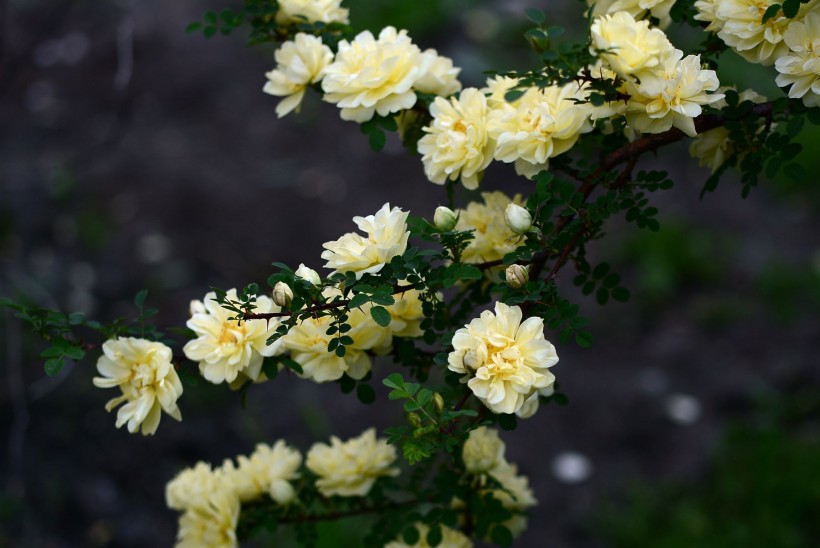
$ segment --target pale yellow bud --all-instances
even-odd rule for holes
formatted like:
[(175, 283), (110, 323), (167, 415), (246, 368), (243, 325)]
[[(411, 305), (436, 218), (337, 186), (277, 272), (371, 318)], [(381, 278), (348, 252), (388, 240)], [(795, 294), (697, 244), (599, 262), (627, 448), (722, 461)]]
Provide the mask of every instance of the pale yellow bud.
[(436, 208), (434, 216), (434, 223), (436, 228), (442, 232), (452, 231), (457, 222), (457, 216), (452, 210), (444, 206), (440, 206)]
[(409, 413), (407, 416), (408, 422), (415, 428), (419, 428), (422, 424), (422, 422), (418, 414), (414, 413)]
[(443, 398), (440, 393), (436, 392), (433, 397), (433, 401), (436, 408), (440, 413), (443, 410), (445, 403)]
[(288, 307), (292, 301), (293, 297), (293, 293), (290, 287), (286, 283), (279, 281), (274, 287), (272, 297), (275, 304), (284, 308)]
[(530, 213), (524, 208), (514, 203), (510, 203), (505, 210), (505, 220), (507, 225), (515, 234), (522, 235), (528, 232), (532, 226), (532, 218)]
[(512, 289), (520, 289), (529, 281), (529, 271), (527, 267), (519, 264), (514, 264), (507, 267), (505, 274), (506, 282)]
[(478, 354), (475, 350), (471, 349), (464, 354), (463, 359), (463, 363), (466, 368), (472, 370), (476, 370), (481, 364)]
[(317, 286), (321, 285), (321, 279), (318, 273), (314, 270), (310, 268), (303, 264), (300, 264), (299, 268), (295, 271), (295, 275), (311, 283), (312, 285)]

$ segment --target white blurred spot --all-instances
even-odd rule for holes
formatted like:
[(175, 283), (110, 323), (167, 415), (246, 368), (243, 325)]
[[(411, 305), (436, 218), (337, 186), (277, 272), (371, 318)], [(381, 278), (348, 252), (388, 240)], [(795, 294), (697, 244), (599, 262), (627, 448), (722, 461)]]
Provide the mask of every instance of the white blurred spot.
[(576, 452), (564, 452), (559, 454), (553, 459), (552, 466), (552, 471), (556, 479), (564, 483), (571, 484), (575, 484), (580, 483), (588, 479), (592, 473), (592, 464), (588, 458), (584, 455)]
[(83, 262), (73, 264), (68, 271), (68, 282), (77, 290), (83, 290), (87, 291), (92, 288), (96, 280), (96, 274), (92, 265)]
[(492, 40), (498, 33), (500, 24), (498, 15), (484, 9), (475, 9), (466, 14), (464, 22), (464, 32), (470, 39), (476, 42), (486, 42)]
[(645, 368), (638, 373), (637, 384), (644, 393), (656, 396), (660, 395), (667, 391), (669, 383), (668, 376), (661, 369), (655, 368)]
[(28, 110), (33, 113), (39, 113), (49, 109), (56, 104), (55, 94), (53, 85), (47, 81), (40, 80), (34, 82), (26, 88), (25, 97), (25, 103)]
[(94, 297), (90, 292), (83, 289), (78, 289), (71, 292), (68, 296), (67, 302), (68, 308), (71, 312), (81, 312), (87, 314), (92, 314), (97, 303)]
[(83, 59), (89, 50), (89, 41), (85, 34), (75, 31), (60, 39), (53, 39), (45, 41), (37, 46), (34, 51), (34, 61), (37, 66), (45, 68), (61, 63), (69, 65), (75, 65)]
[(164, 235), (159, 233), (152, 233), (144, 236), (137, 242), (137, 255), (144, 263), (158, 263), (163, 261), (168, 258), (172, 250), (171, 240)]
[(61, 41), (61, 47), (60, 52), (63, 62), (70, 65), (75, 65), (83, 59), (89, 50), (89, 41), (85, 34), (76, 31), (68, 34)]
[(695, 397), (684, 394), (672, 394), (665, 400), (664, 405), (667, 416), (674, 422), (684, 425), (690, 425), (696, 422), (700, 419), (702, 413), (701, 404)]

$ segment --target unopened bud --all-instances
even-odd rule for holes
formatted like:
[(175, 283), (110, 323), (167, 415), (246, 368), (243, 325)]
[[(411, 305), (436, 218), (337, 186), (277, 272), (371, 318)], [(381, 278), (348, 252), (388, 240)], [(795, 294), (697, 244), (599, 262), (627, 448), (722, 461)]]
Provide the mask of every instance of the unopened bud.
[(296, 276), (309, 282), (313, 285), (317, 286), (321, 285), (321, 279), (318, 273), (314, 270), (308, 267), (301, 263), (299, 267), (295, 272)]
[(422, 422), (418, 414), (414, 413), (408, 413), (407, 418), (408, 422), (415, 428), (421, 427), (422, 423)]
[(443, 398), (441, 394), (437, 392), (435, 392), (433, 398), (433, 402), (438, 412), (444, 411), (443, 410), (445, 403)]
[(505, 272), (506, 283), (513, 289), (520, 289), (529, 281), (529, 272), (527, 267), (519, 264), (513, 264), (508, 267)]
[(463, 363), (466, 368), (472, 370), (476, 370), (481, 365), (478, 354), (475, 350), (471, 349), (466, 352), (463, 357)]
[(515, 234), (522, 235), (528, 232), (532, 226), (532, 218), (530, 213), (524, 208), (516, 204), (512, 203), (507, 206), (505, 213), (505, 220), (507, 225)]
[(442, 232), (445, 232), (453, 230), (457, 222), (457, 215), (450, 209), (444, 206), (440, 206), (436, 208), (434, 215), (434, 224), (437, 229)]
[(274, 303), (280, 307), (285, 308), (289, 306), (293, 298), (293, 293), (290, 287), (285, 283), (280, 281), (276, 283), (273, 290), (272, 297)]

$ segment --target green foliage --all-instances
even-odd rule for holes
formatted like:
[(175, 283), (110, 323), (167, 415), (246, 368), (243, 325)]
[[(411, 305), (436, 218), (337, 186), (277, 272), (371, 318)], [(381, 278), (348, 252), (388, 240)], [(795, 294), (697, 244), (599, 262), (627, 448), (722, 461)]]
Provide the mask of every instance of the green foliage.
[(599, 515), (597, 529), (607, 544), (616, 548), (647, 545), (666, 548), (695, 546), (726, 547), (745, 546), (771, 546), (800, 548), (812, 545), (820, 535), (820, 522), (817, 518), (817, 503), (820, 498), (820, 480), (816, 473), (816, 464), (820, 458), (820, 440), (815, 436), (820, 398), (815, 387), (798, 391), (799, 402), (773, 401), (766, 426), (732, 426), (725, 436), (715, 461), (707, 475), (699, 481), (655, 487), (643, 486), (631, 491), (625, 501), (605, 507)]

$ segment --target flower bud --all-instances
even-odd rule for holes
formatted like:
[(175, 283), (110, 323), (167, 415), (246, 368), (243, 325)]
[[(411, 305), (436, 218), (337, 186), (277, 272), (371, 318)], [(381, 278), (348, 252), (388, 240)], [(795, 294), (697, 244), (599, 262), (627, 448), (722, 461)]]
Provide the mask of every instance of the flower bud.
[(520, 289), (529, 281), (529, 272), (527, 267), (519, 264), (513, 264), (506, 269), (505, 276), (507, 285), (514, 289)]
[(418, 414), (414, 413), (409, 413), (407, 416), (408, 422), (415, 428), (419, 428), (422, 424), (422, 422)]
[(435, 392), (433, 398), (433, 402), (438, 412), (442, 412), (445, 404), (444, 400), (441, 394), (437, 392)]
[(507, 225), (515, 234), (522, 235), (528, 232), (532, 226), (532, 218), (530, 213), (524, 208), (516, 204), (512, 203), (507, 206), (505, 213), (505, 220)]
[(440, 206), (436, 208), (434, 215), (434, 226), (441, 232), (445, 232), (453, 230), (457, 222), (457, 215), (450, 209), (444, 206)]
[(321, 283), (321, 279), (318, 273), (314, 270), (306, 266), (301, 262), (299, 268), (295, 272), (296, 276), (309, 282), (313, 285), (318, 287)]
[(464, 355), (462, 360), (465, 367), (470, 370), (476, 370), (481, 365), (479, 357), (476, 351), (470, 348)]
[(275, 304), (283, 308), (288, 307), (292, 301), (293, 297), (293, 293), (290, 287), (285, 283), (280, 281), (276, 283), (273, 290), (272, 297)]

